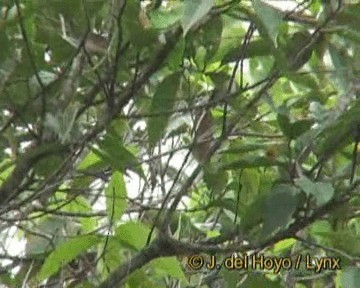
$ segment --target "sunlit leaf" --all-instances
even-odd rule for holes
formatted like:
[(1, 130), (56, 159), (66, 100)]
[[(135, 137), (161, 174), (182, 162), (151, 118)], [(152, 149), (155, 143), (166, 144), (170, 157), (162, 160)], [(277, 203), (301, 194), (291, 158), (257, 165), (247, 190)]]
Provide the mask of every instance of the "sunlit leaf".
[(126, 188), (123, 176), (119, 171), (114, 171), (112, 176), (110, 182), (108, 186), (105, 190), (106, 203), (108, 215), (108, 218), (111, 223), (119, 221), (126, 208), (126, 197), (127, 195)]
[(274, 247), (274, 252), (277, 253), (281, 252), (285, 250), (289, 250), (290, 249), (295, 245), (296, 241), (294, 238), (290, 238), (281, 241), (277, 243), (276, 244)]
[(74, 259), (79, 255), (95, 245), (99, 243), (102, 238), (96, 235), (89, 235), (85, 236), (79, 236), (61, 244), (47, 257), (37, 277), (38, 281), (41, 281), (48, 278), (56, 273), (60, 269)]
[(14, 163), (8, 159), (4, 159), (0, 164), (0, 184), (3, 184), (11, 174), (14, 168)]
[[(72, 201), (66, 205), (60, 210), (73, 213), (84, 214), (91, 214), (93, 211), (91, 205), (87, 199), (85, 197), (81, 196), (77, 196), (75, 201)], [(81, 225), (81, 231), (85, 233), (89, 232), (89, 233), (94, 231), (95, 230), (97, 225), (97, 221), (95, 217), (79, 217), (79, 220), (78, 220)]]
[(150, 230), (149, 228), (140, 222), (128, 222), (126, 223), (121, 225), (116, 228), (115, 233), (115, 237), (122, 243), (129, 247), (131, 247), (136, 250), (139, 250), (145, 246)]
[(149, 263), (149, 267), (150, 266), (155, 269), (160, 271), (165, 274), (183, 281), (187, 282), (187, 280), (183, 271), (181, 263), (174, 257), (163, 257), (154, 260)]
[(105, 248), (106, 250), (106, 257), (102, 257), (99, 261), (100, 267), (103, 265), (104, 266), (103, 270), (105, 270), (104, 273), (104, 278), (109, 276), (109, 274), (115, 270), (119, 266), (123, 259), (123, 255), (122, 254), (123, 248), (117, 239), (113, 237), (109, 237), (107, 240), (107, 244)]
[(80, 170), (85, 170), (94, 167), (103, 166), (100, 164), (104, 164), (101, 158), (92, 151), (89, 151), (89, 152), (78, 165), (77, 169), (78, 168)]
[(258, 191), (259, 186), (260, 182), (260, 176), (259, 172), (255, 169), (244, 169), (241, 173), (241, 177), (240, 181), (243, 186), (248, 192), (249, 193), (253, 195), (257, 193)]

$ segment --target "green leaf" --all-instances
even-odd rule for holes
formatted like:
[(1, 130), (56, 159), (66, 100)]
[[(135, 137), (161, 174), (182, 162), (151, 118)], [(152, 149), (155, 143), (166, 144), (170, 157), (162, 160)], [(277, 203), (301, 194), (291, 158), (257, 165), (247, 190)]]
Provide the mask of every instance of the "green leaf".
[(244, 232), (249, 232), (247, 231), (253, 228), (261, 222), (264, 218), (264, 210), (266, 199), (266, 195), (264, 194), (258, 194), (250, 205), (244, 206), (243, 211), (239, 210), (242, 214), (241, 219), (240, 226)]
[(275, 143), (271, 142), (267, 142), (269, 143), (264, 142), (260, 143), (253, 141), (248, 141), (240, 140), (240, 141), (233, 143), (231, 143), (231, 146), (222, 153), (227, 154), (234, 154), (245, 153), (254, 151), (259, 150), (266, 150), (266, 148), (270, 145)]
[(64, 266), (73, 260), (82, 253), (86, 251), (90, 248), (99, 243), (102, 239), (102, 237), (95, 235), (87, 235), (85, 236), (79, 236), (61, 244), (57, 246), (55, 250), (47, 257), (40, 271), (37, 276), (37, 280), (41, 282), (42, 281), (52, 276)]
[[(310, 88), (311, 89), (311, 93), (317, 93), (314, 91), (318, 91), (319, 89), (319, 85), (318, 85), (316, 77), (314, 75), (304, 74), (305, 75), (294, 74), (288, 73), (286, 76), (289, 80), (296, 84), (298, 84), (306, 88)], [(312, 96), (315, 97), (317, 97), (317, 95)]]
[(339, 231), (330, 232), (327, 236), (331, 239), (333, 247), (350, 254), (351, 255), (359, 255), (360, 253), (359, 237), (359, 233), (356, 233), (355, 229), (349, 229), (346, 228), (342, 229), (337, 230)]
[(104, 140), (100, 141), (99, 145), (100, 149), (92, 147), (91, 150), (99, 157), (104, 161), (110, 165), (114, 170), (119, 170), (123, 175), (126, 171), (126, 169), (130, 169), (138, 174), (139, 176), (144, 177), (144, 173), (141, 168), (136, 157), (126, 148), (122, 145), (121, 139), (110, 134), (107, 134)]
[(208, 189), (212, 190), (215, 194), (220, 194), (226, 186), (228, 177), (227, 173), (224, 170), (210, 171), (210, 169), (205, 169), (204, 174), (204, 180), (208, 188)]
[(360, 45), (360, 33), (358, 33), (358, 31), (349, 30), (345, 28), (343, 29), (345, 30), (339, 32), (338, 34), (347, 39), (354, 42), (354, 44)]
[(150, 275), (143, 270), (145, 269), (141, 269), (137, 270), (127, 277), (126, 281), (127, 285), (126, 288), (159, 288), (159, 283), (155, 284), (153, 280), (148, 276)]
[(348, 5), (345, 6), (344, 9), (339, 12), (337, 16), (334, 20), (335, 23), (340, 26), (345, 26), (347, 30), (351, 30), (356, 31), (358, 30), (358, 24), (360, 20), (360, 7), (359, 3), (354, 3), (358, 1), (349, 1)]
[(246, 280), (241, 286), (245, 288), (258, 288), (262, 287), (271, 288), (276, 288), (281, 287), (279, 282), (281, 281), (279, 280), (271, 281), (270, 279), (260, 273), (252, 273), (246, 279)]
[[(11, 45), (11, 43), (8, 38), (6, 34), (7, 33), (0, 33), (0, 42), (2, 45), (2, 49), (0, 49), (0, 59), (1, 63), (5, 63), (4, 62), (6, 58), (9, 54), (10, 49)], [(0, 20), (0, 32), (1, 30), (1, 18)], [(1, 71), (0, 69), (0, 73), (1, 75)]]
[(184, 12), (184, 6), (180, 3), (175, 3), (177, 4), (170, 7), (170, 8), (165, 11), (160, 9), (153, 10), (149, 12), (151, 22), (153, 27), (157, 29), (165, 29), (175, 24), (176, 24), (176, 22), (180, 21), (183, 16)]
[(185, 0), (185, 7), (183, 16), (182, 20), (183, 32), (184, 37), (190, 29), (200, 20), (210, 11), (214, 3), (214, 0)]
[(224, 279), (224, 283), (223, 287), (237, 287), (238, 283), (240, 283), (242, 279), (241, 274), (239, 273), (234, 273), (234, 271), (229, 269), (221, 269), (219, 275)]
[(124, 11), (123, 16), (124, 34), (137, 49), (142, 49), (147, 46), (148, 46), (157, 42), (157, 32), (153, 29), (145, 29), (141, 24), (139, 20), (140, 12), (140, 1), (127, 1)]
[(164, 115), (160, 115), (163, 113), (172, 109), (174, 105), (180, 84), (181, 76), (179, 73), (174, 73), (164, 79), (159, 85), (154, 95), (152, 100), (150, 112), (156, 114), (160, 114), (159, 116), (150, 117), (148, 124), (148, 130), (149, 142), (150, 146), (154, 146), (158, 140), (160, 140), (168, 124), (169, 113), (165, 113)]
[(35, 163), (34, 169), (37, 175), (41, 176), (48, 177), (58, 170), (64, 162), (64, 158), (60, 155), (56, 155), (50, 155), (46, 157), (44, 157)]
[(204, 71), (205, 69), (205, 64), (206, 50), (204, 46), (199, 46), (198, 48), (197, 46), (196, 54), (194, 58), (194, 60), (197, 66), (200, 71)]
[(313, 124), (313, 121), (308, 119), (302, 119), (304, 120), (299, 120), (292, 123), (291, 126), (292, 126), (290, 135), (290, 139), (295, 139), (310, 129)]
[(277, 120), (280, 127), (280, 128), (286, 137), (290, 138), (292, 132), (291, 129), (290, 119), (288, 115), (283, 113), (279, 113), (277, 116)]
[(336, 76), (334, 80), (335, 80), (337, 84), (341, 87), (342, 91), (347, 91), (349, 86), (350, 78), (350, 72), (349, 65), (347, 62), (347, 60), (341, 52), (333, 45), (329, 45), (329, 50), (330, 54), (335, 70), (335, 74)]
[(195, 39), (195, 44), (200, 43), (200, 45), (196, 45), (199, 47), (201, 45), (205, 47), (206, 51), (206, 55), (204, 60), (206, 65), (207, 64), (208, 64), (210, 59), (214, 56), (218, 49), (220, 45), (222, 39), (221, 34), (222, 36), (223, 24), (222, 17), (218, 16), (214, 16), (211, 21), (211, 25), (206, 25), (196, 34)]
[(297, 242), (297, 240), (293, 238), (287, 238), (289, 239), (285, 239), (276, 243), (273, 249), (274, 249), (274, 253), (277, 254), (286, 250), (290, 250)]
[(15, 166), (13, 165), (14, 163), (8, 159), (4, 159), (0, 164), (0, 185), (2, 185), (6, 181), (13, 171)]
[(310, 129), (313, 124), (313, 120), (306, 119), (300, 120), (293, 122), (291, 122), (289, 116), (283, 112), (279, 112), (277, 116), (277, 120), (280, 127), (280, 128), (284, 134), (284, 135), (290, 139), (295, 139)]
[(334, 195), (335, 191), (331, 183), (319, 182), (313, 182), (308, 178), (304, 176), (303, 177), (295, 180), (296, 185), (298, 185), (307, 195), (311, 195), (314, 196), (317, 201), (317, 205), (322, 205), (326, 203), (331, 200)]
[(87, 155), (85, 157), (78, 165), (77, 169), (80, 170), (87, 170), (93, 168), (97, 168), (103, 166), (104, 164), (103, 160), (97, 154), (92, 151), (89, 151)]
[(189, 282), (186, 278), (182, 268), (182, 264), (178, 261), (176, 257), (163, 257), (161, 258), (155, 259), (150, 262), (149, 265), (150, 266), (155, 269), (160, 271), (166, 275), (183, 281), (187, 283)]
[[(239, 201), (241, 205), (238, 209), (243, 209), (244, 206), (247, 206), (253, 202), (255, 197), (258, 193), (260, 181), (260, 176), (257, 169), (243, 169), (239, 174), (239, 176), (235, 178), (231, 186), (236, 198), (239, 197)], [(236, 179), (239, 177), (241, 180)], [(240, 183), (240, 188), (239, 186)]]
[[(20, 82), (15, 85), (10, 86), (9, 88), (9, 92), (12, 98), (11, 101), (13, 103), (12, 105), (20, 106), (22, 108), (24, 107), (32, 101), (28, 92), (29, 90), (27, 83), (23, 82)], [(38, 114), (38, 106), (37, 104), (35, 110), (34, 108), (30, 106), (30, 111), (25, 110), (24, 113), (27, 116), (26, 112), (27, 112), (31, 113), (30, 117), (27, 117), (27, 119), (29, 122), (34, 119), (35, 119)], [(8, 77), (12, 76), (10, 75), (15, 71), (8, 70), (8, 67), (3, 67), (7, 70), (3, 71), (5, 70), (0, 71), (0, 76), (4, 78)], [(7, 59), (8, 60), (5, 60), (3, 64), (7, 66), (12, 64), (12, 62)], [(16, 62), (13, 64), (16, 65)]]
[(235, 47), (228, 51), (224, 56), (222, 60), (223, 64), (236, 61), (237, 60), (242, 56), (244, 56), (244, 58), (251, 58), (263, 56), (267, 56), (271, 55), (271, 49), (267, 43), (267, 42), (262, 39), (258, 39), (254, 38), (256, 39), (252, 41), (249, 44), (245, 54), (243, 55), (244, 52), (239, 47)]
[(295, 211), (297, 206), (298, 199), (293, 186), (289, 185), (277, 185), (270, 192), (267, 199), (265, 203), (264, 212), (264, 224), (262, 234), (265, 237), (267, 237), (277, 230), (286, 228), (290, 222)]
[(360, 268), (358, 267), (352, 266), (354, 267), (347, 266), (349, 267), (345, 267), (341, 274), (341, 282), (344, 288), (357, 288), (360, 282)]
[(249, 194), (254, 195), (258, 192), (260, 181), (260, 176), (258, 171), (256, 170), (258, 169), (244, 169), (242, 172), (240, 182), (243, 186), (248, 192)]
[[(66, 220), (64, 219), (52, 217), (44, 217), (41, 221), (37, 226), (35, 232), (39, 232), (44, 235), (51, 235), (52, 244), (57, 244), (63, 241), (64, 234), (63, 232), (63, 228), (66, 224)], [(35, 233), (31, 234), (31, 233), (25, 237), (27, 241), (25, 249), (27, 255), (42, 254), (51, 250), (51, 244), (48, 238), (40, 236)]]
[(147, 238), (149, 234), (150, 230), (148, 227), (143, 224), (139, 222), (128, 222), (124, 224), (123, 224), (116, 228), (115, 232), (115, 236), (120, 242), (125, 244), (127, 246), (139, 251), (140, 250), (146, 245)]
[(106, 203), (108, 218), (111, 224), (115, 221), (119, 221), (124, 212), (126, 208), (126, 197), (127, 195), (126, 188), (123, 176), (119, 171), (115, 171), (112, 176), (110, 182), (108, 186), (105, 190)]
[(324, 158), (324, 159), (328, 157), (336, 151), (345, 145), (350, 142), (351, 137), (354, 131), (356, 131), (358, 123), (360, 123), (360, 99), (353, 102), (353, 106), (336, 119), (337, 120), (321, 132), (323, 139), (318, 140), (318, 147), (316, 147), (316, 153)]
[(252, 168), (265, 167), (280, 166), (285, 164), (281, 162), (276, 160), (272, 160), (266, 157), (260, 156), (245, 156), (247, 157), (242, 157), (242, 158), (233, 162), (226, 164), (222, 166), (222, 169), (228, 170), (237, 169)]
[[(239, 53), (239, 47), (241, 47), (243, 35), (245, 34), (245, 30), (241, 24), (241, 22), (226, 16), (227, 15), (223, 15), (222, 18), (223, 25), (222, 23), (223, 30), (222, 28), (221, 40), (220, 45), (212, 59), (209, 61), (210, 63), (220, 61), (224, 64), (239, 59), (240, 55), (239, 56), (235, 53)], [(237, 58), (230, 57), (234, 54), (236, 54), (235, 57)], [(249, 50), (251, 49), (246, 49)]]
[(102, 271), (103, 275), (104, 278), (108, 277), (110, 273), (114, 271), (122, 262), (123, 254), (123, 248), (122, 246), (117, 239), (113, 237), (109, 237), (107, 240), (106, 245), (104, 248), (106, 249), (105, 254), (107, 256), (99, 258), (99, 264), (101, 265), (99, 271)]
[(235, 213), (236, 209), (237, 209), (236, 204), (236, 203), (233, 198), (229, 199), (229, 198), (219, 198), (213, 201), (209, 204), (209, 207), (218, 207), (229, 210), (230, 211)]
[(182, 63), (183, 59), (184, 52), (185, 46), (185, 40), (182, 38), (180, 38), (174, 48), (169, 54), (167, 62), (171, 70), (176, 71), (177, 71)]
[(263, 24), (266, 28), (268, 34), (273, 42), (275, 47), (277, 47), (277, 37), (279, 33), (279, 29), (282, 22), (282, 17), (280, 13), (273, 7), (264, 3), (263, 1), (258, 0), (254, 0), (253, 3), (254, 10), (261, 20)]
[[(328, 237), (330, 234), (332, 230), (331, 224), (327, 221), (323, 220), (320, 220), (315, 222), (309, 227), (309, 231), (316, 241), (320, 242), (324, 244), (330, 244), (331, 241), (330, 240)], [(324, 242), (325, 239), (328, 242)]]
[[(284, 50), (287, 62), (283, 63), (279, 62), (278, 65), (280, 69), (285, 70), (285, 72), (293, 72), (299, 69), (308, 62), (312, 55), (312, 53), (315, 47), (315, 43), (319, 42), (320, 36), (312, 45), (306, 46), (306, 50), (303, 50), (305, 44), (307, 44), (309, 40), (312, 36), (307, 30), (302, 30), (294, 33), (289, 40), (285, 43), (285, 47), (279, 47)], [(297, 56), (301, 50), (301, 57)], [(284, 59), (277, 59), (278, 61)], [(288, 75), (292, 73), (286, 73)], [(297, 77), (291, 77), (293, 79)]]
[[(75, 213), (80, 213), (89, 214), (93, 212), (92, 208), (89, 202), (85, 197), (81, 196), (77, 196), (75, 201), (71, 201), (68, 205), (66, 205), (60, 210)], [(81, 231), (84, 233), (89, 233), (94, 231), (97, 226), (97, 219), (94, 217), (79, 217), (78, 220), (81, 224)], [(54, 209), (58, 209), (58, 204), (56, 204), (54, 208)], [(68, 203), (68, 200), (64, 200), (67, 201)]]

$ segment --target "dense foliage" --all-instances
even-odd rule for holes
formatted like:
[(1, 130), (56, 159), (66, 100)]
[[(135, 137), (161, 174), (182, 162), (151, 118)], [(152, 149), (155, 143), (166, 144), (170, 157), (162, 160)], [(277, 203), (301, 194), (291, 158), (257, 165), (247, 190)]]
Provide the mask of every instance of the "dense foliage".
[[(51, 0), (3, 0), (0, 4), (0, 235), (0, 287), (265, 287), (332, 287), (355, 288), (359, 284), (360, 244), (359, 196), (360, 86), (360, 4), (355, 1), (299, 1), (293, 10), (276, 8), (271, 1), (209, 0), (162, 1), (110, 0), (103, 1)], [(214, 257), (220, 266), (210, 269)]]

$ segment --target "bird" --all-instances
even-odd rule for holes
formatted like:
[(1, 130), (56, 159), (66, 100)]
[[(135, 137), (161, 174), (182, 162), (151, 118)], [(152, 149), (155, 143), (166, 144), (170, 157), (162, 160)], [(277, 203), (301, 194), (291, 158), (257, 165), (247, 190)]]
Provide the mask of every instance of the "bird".
[(84, 43), (84, 47), (87, 52), (91, 54), (105, 54), (107, 50), (109, 44), (107, 39), (103, 36), (98, 34), (92, 33), (94, 32), (89, 32), (86, 38)]

